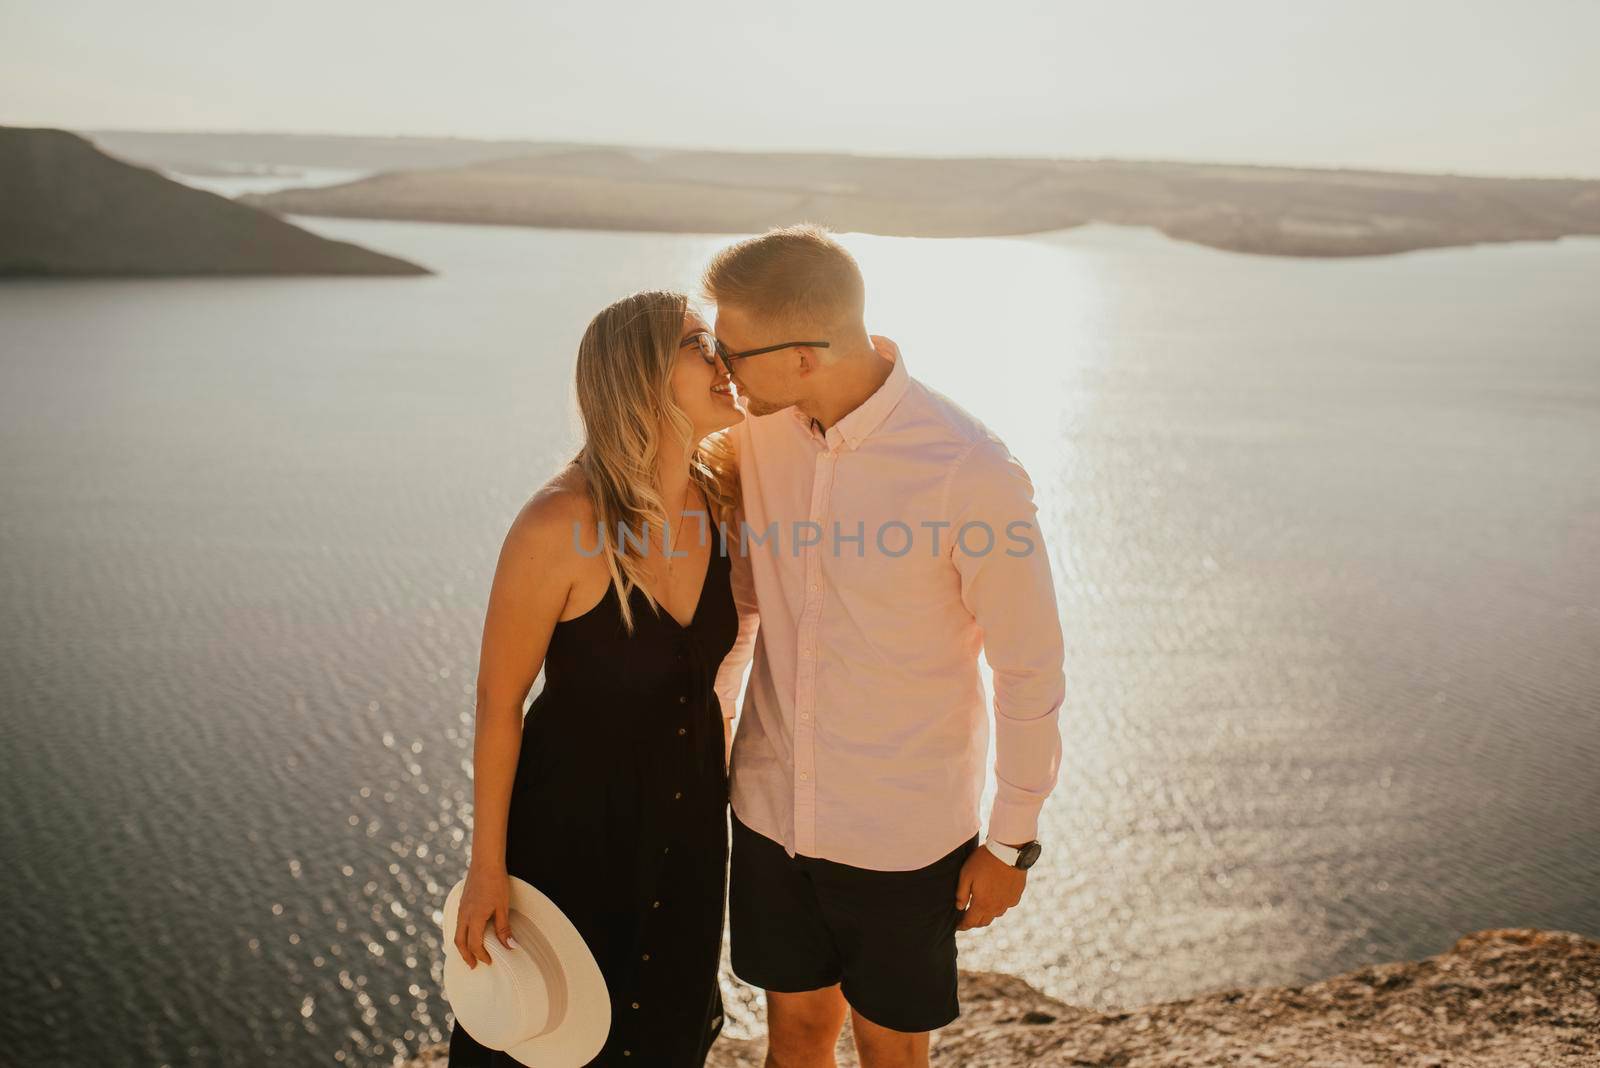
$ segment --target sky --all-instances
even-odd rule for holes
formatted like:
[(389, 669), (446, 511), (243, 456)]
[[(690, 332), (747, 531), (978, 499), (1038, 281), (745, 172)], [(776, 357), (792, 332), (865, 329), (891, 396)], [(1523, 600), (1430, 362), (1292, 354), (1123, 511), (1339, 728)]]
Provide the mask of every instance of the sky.
[(397, 0), (0, 0), (0, 124), (91, 129), (251, 131), (524, 139), (753, 150), (828, 150), (875, 154), (1160, 159), (1370, 168), (1447, 173), (1600, 177), (1600, 0), (1290, 0), (883, 2), (877, 0), (606, 2), (599, 0), (467, 0), (455, 5)]

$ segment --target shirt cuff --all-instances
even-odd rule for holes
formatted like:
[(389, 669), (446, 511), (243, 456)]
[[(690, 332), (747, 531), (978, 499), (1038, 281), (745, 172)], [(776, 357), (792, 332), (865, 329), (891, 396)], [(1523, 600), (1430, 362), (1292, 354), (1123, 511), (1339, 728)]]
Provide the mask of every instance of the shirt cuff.
[(991, 808), (987, 837), (1002, 844), (1017, 846), (1036, 840), (1039, 817), (1043, 802), (1004, 800), (997, 797)]

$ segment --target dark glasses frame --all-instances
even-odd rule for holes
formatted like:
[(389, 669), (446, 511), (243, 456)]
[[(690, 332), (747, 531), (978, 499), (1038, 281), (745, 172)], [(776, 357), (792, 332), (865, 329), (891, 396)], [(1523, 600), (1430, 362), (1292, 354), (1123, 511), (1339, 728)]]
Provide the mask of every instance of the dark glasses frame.
[(824, 341), (793, 341), (737, 352), (730, 351), (721, 341), (708, 331), (700, 331), (686, 338), (680, 343), (680, 347), (685, 347), (691, 343), (697, 343), (701, 350), (703, 358), (714, 365), (714, 358), (720, 358), (725, 369), (731, 374), (733, 361), (794, 347), (829, 348), (831, 343)]

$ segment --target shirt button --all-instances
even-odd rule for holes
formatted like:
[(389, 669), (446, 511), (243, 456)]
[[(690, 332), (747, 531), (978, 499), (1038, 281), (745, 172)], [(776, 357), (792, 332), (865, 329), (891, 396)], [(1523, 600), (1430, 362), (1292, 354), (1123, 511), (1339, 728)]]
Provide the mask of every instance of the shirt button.
[(677, 731), (678, 735), (682, 736), (686, 734), (686, 728), (679, 727)]
[(802, 772), (800, 775), (801, 780), (804, 781), (808, 780), (809, 776), (808, 773)]
[(810, 588), (813, 592), (819, 589), (818, 584), (811, 584)]
[(802, 712), (800, 717), (802, 721), (809, 720), (810, 717), (808, 712)]
[(661, 903), (659, 900), (652, 902), (652, 908), (659, 908)]
[(650, 959), (650, 954), (644, 953), (642, 956), (642, 960), (647, 961)]
[(686, 695), (680, 695), (677, 701), (681, 704), (686, 703), (688, 699)]
[(674, 800), (681, 799), (682, 795), (683, 796), (681, 791), (679, 791), (674, 793)]
[(641, 1005), (637, 1002), (632, 1002), (630, 1006), (634, 1009), (639, 1009)]
[(662, 852), (664, 853), (662, 854), (666, 854), (670, 851), (670, 847), (664, 847)]
[(623, 1050), (621, 1054), (625, 1057), (631, 1057), (631, 1050)]

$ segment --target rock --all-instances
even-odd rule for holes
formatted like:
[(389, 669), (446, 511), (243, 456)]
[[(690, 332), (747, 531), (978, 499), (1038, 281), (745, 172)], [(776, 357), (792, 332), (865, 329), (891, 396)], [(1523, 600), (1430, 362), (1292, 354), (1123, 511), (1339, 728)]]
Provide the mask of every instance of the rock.
[[(1450, 950), (1421, 960), (1374, 965), (1301, 986), (1226, 990), (1113, 1014), (1075, 1008), (1041, 993), (1019, 978), (999, 973), (962, 971), (960, 979), (961, 1018), (932, 1036), (931, 1063), (964, 1068), (1099, 1066), (1122, 1068), (1311, 1065), (1321, 1068), (1368, 1068), (1375, 1065), (1450, 1068), (1517, 1068), (1554, 1065), (1600, 1065), (1600, 942), (1571, 932), (1517, 928), (1483, 930), (1460, 938)], [(766, 1041), (724, 1038), (716, 1044), (706, 1068), (761, 1068)], [(858, 1068), (847, 1026), (839, 1046), (839, 1068)], [(434, 1047), (410, 1063), (417, 1068), (443, 1066), (443, 1047)]]

